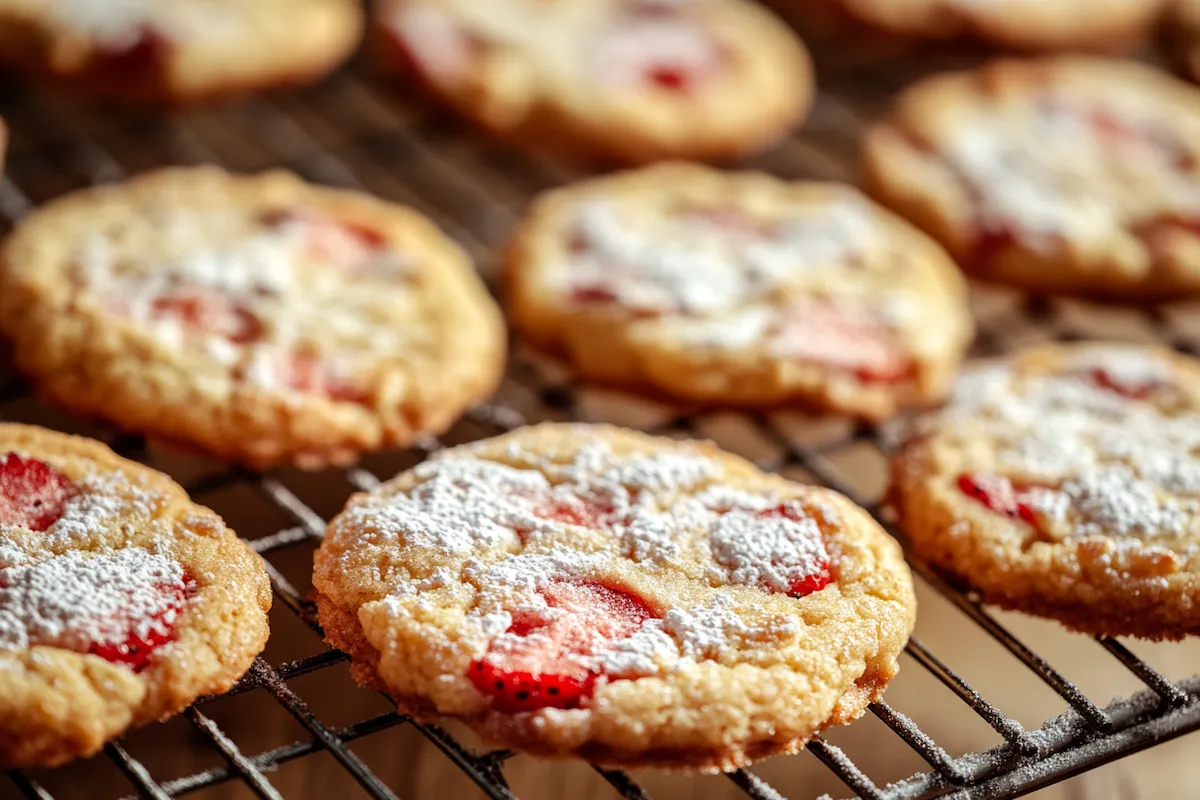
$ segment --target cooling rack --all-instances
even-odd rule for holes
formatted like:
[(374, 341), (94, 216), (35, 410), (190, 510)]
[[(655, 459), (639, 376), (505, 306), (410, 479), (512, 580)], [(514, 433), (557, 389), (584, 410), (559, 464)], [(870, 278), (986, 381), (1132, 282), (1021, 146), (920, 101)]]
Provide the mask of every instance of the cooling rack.
[[(284, 166), (311, 180), (361, 189), (416, 207), (435, 219), (474, 256), (489, 279), (495, 254), (530, 195), (585, 174), (563, 163), (529, 156), (480, 137), (359, 65), (341, 72), (317, 88), (247, 100), (226, 108), (155, 116), (99, 110), (14, 86), (0, 87), (0, 110), (13, 132), (8, 168), (0, 184), (0, 218), (8, 227), (35, 205), (76, 187), (120, 180), (132, 173), (166, 164), (217, 163), (242, 172)], [(325, 521), (352, 490), (364, 490), (442, 447), (545, 419), (596, 419), (598, 401), (561, 369), (517, 348), (506, 383), (494, 401), (477, 408), (445, 437), (423, 441), (409, 451), (368, 458), (357, 468), (302, 478), (287, 472), (259, 474), (204, 462), (176, 470), (152, 443), (100, 427), (82, 427), (126, 455), (171, 471), (200, 500), (232, 490), (269, 504), (280, 524), (235, 525), (268, 565), (277, 601), (272, 623), (278, 634), (281, 613), (300, 623), (300, 657), (258, 659), (244, 679), (223, 698), (204, 698), (182, 715), (192, 729), (188, 745), (214, 755), (211, 767), (168, 778), (117, 741), (102, 755), (126, 777), (124, 792), (147, 798), (171, 798), (218, 786), (215, 796), (283, 797), (273, 781), (279, 768), (298, 760), (321, 759), (325, 771), (337, 771), (371, 798), (395, 798), (401, 791), (358, 754), (355, 745), (400, 727), (427, 741), (487, 798), (513, 799), (507, 772), (520, 755), (461, 743), (461, 736), (386, 709), (341, 723), (305, 701), (294, 686), (308, 675), (345, 677), (347, 658), (324, 647), (304, 582), (286, 573), (284, 562), (302, 562), (323, 533)], [(1063, 702), (1064, 713), (1029, 727), (1003, 712), (1005, 697), (987, 699), (950, 665), (959, 653), (911, 641), (906, 669), (923, 669), (950, 694), (939, 713), (972, 717), (998, 737), (992, 749), (954, 756), (903, 711), (883, 701), (870, 707), (880, 737), (894, 737), (919, 758), (924, 771), (902, 781), (878, 782), (839, 746), (818, 736), (806, 750), (841, 782), (837, 796), (895, 800), (932, 797), (984, 800), (1017, 797), (1200, 727), (1200, 676), (1174, 683), (1119, 641), (1099, 638), (1098, 644), (1141, 688), (1125, 699), (1095, 699), (970, 596), (919, 562), (912, 567), (931, 594), (939, 595)], [(852, 180), (858, 133), (902, 83), (939, 65), (926, 58), (919, 67), (903, 60), (865, 65), (846, 62), (822, 70), (824, 86), (805, 130), (749, 164), (785, 177)], [(807, 424), (785, 414), (720, 418), (735, 431), (728, 439), (764, 466), (818, 481), (846, 493), (887, 525), (879, 493), (835, 466), (834, 453), (860, 447), (886, 453), (890, 433), (829, 419)], [(1036, 329), (1043, 338), (1076, 338), (1093, 334), (1078, 307), (977, 291), (973, 297), (981, 330), (975, 356), (1003, 353)], [(254, 695), (267, 697), (302, 729), (299, 738), (274, 747), (244, 751), (210, 711), (214, 703), (238, 705)], [(1200, 337), (1199, 315), (1183, 307), (1118, 313), (1120, 334), (1189, 349)], [(712, 419), (689, 411), (629, 402), (620, 421), (667, 435), (710, 435)], [(80, 430), (82, 425), (38, 404), (0, 358), (0, 417)], [(0, 774), (0, 797), (62, 798), (48, 786), (81, 765), (49, 772)], [(783, 797), (757, 770), (731, 772), (722, 788), (761, 800)], [(616, 795), (639, 800), (650, 796), (638, 777), (594, 767)]]

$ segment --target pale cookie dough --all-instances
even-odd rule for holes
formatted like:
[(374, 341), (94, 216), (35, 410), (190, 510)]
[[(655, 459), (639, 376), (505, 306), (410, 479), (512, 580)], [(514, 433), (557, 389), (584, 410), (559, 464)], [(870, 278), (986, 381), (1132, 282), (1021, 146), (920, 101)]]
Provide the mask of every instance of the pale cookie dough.
[(163, 169), (118, 185), (81, 191), (51, 203), (22, 221), (0, 253), (0, 328), (14, 340), (16, 361), (44, 396), (70, 409), (105, 418), (127, 429), (176, 442), (259, 468), (290, 461), (306, 467), (352, 461), (360, 452), (405, 444), (421, 433), (440, 433), (497, 385), (503, 369), (505, 336), (499, 312), (465, 254), (419, 213), (355, 192), (317, 187), (281, 171), (240, 177), (212, 167)]
[[(1144, 39), (1159, 19), (1168, 0), (996, 0), (802, 0), (804, 5), (840, 7), (847, 15), (884, 31), (903, 36), (938, 39), (962, 37), (1020, 50), (1037, 51), (1110, 51), (1124, 49)], [(789, 0), (790, 5), (801, 5), (797, 0)]]
[(545, 424), (443, 452), (370, 493), (357, 495), (331, 523), (314, 565), (319, 616), (329, 642), (353, 656), (358, 681), (388, 691), (404, 713), (460, 718), (491, 742), (547, 756), (577, 756), (605, 764), (730, 770), (775, 753), (795, 752), (819, 730), (855, 719), (884, 692), (914, 623), (915, 605), (911, 578), (898, 547), (868, 514), (831, 489), (794, 484), (704, 443), (682, 443), (606, 426)]
[(695, 165), (667, 164), (585, 182), (551, 192), (539, 200), (519, 227), (507, 257), (508, 302), (515, 327), (538, 346), (565, 354), (584, 377), (656, 391), (677, 399), (719, 405), (766, 407), (795, 402), (879, 420), (903, 405), (941, 398), (973, 333), (961, 275), (937, 243), (843, 184), (790, 183), (759, 173), (724, 173)]
[(1200, 384), (1200, 363), (1167, 350), (1115, 344), (1045, 345), (973, 370), (962, 378), (947, 408), (919, 422), (912, 437), (895, 456), (893, 500), (915, 555), (942, 568), (999, 606), (1054, 618), (1087, 633), (1173, 639), (1200, 632)]
[(127, 101), (192, 101), (282, 85), (312, 82), (330, 71), (350, 55), (361, 39), (364, 15), (357, 0), (0, 0), (0, 57), (19, 68), (81, 90)]
[(0, 424), (0, 768), (48, 766), (91, 754), (128, 729), (174, 715), (200, 696), (225, 692), (244, 674), (267, 641), (271, 590), (263, 563), (213, 512), (190, 502), (184, 491), (165, 476), (120, 457), (98, 442), (22, 425)]
[(1164, 73), (1134, 62), (1080, 58), (1062, 58), (1027, 61), (996, 61), (975, 71), (934, 76), (903, 92), (889, 118), (869, 130), (864, 146), (864, 181), (872, 195), (940, 240), (965, 269), (986, 278), (1039, 291), (1094, 295), (1130, 300), (1161, 299), (1200, 291), (1200, 91)]
[(377, 6), (376, 22), (391, 58), (416, 75), (432, 92), (464, 116), (519, 143), (639, 163), (668, 157), (729, 158), (759, 150), (780, 138), (806, 115), (813, 93), (811, 65), (806, 51), (794, 34), (767, 10), (745, 0), (584, 0), (481, 2), (474, 0), (385, 0)]

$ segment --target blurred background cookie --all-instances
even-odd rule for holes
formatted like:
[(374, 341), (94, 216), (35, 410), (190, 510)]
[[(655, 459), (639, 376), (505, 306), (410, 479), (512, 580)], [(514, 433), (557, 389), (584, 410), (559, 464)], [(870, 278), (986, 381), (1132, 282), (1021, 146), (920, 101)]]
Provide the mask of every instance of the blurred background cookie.
[(600, 2), (540, 2), (536, 0), (383, 0), (376, 7), (376, 21), (389, 55), (460, 114), (516, 142), (625, 161), (642, 162), (668, 157), (727, 158), (753, 152), (777, 140), (802, 119), (811, 104), (813, 79), (807, 53), (795, 35), (766, 9), (745, 0), (604, 0)]
[(727, 173), (677, 162), (580, 183), (542, 197), (519, 228), (507, 256), (509, 303), (515, 326), (536, 344), (565, 354), (585, 377), (657, 391), (676, 398), (714, 404), (759, 407), (797, 402), (871, 418), (887, 417), (901, 405), (940, 398), (972, 335), (963, 282), (952, 262), (935, 242), (874, 204), (848, 185), (789, 182), (758, 173)]
[(308, 466), (353, 460), (359, 452), (408, 443), (422, 433), (440, 432), (494, 388), (504, 367), (504, 332), (499, 313), (465, 254), (420, 214), (362, 194), (314, 186), (284, 172), (238, 177), (214, 167), (162, 169), (117, 185), (67, 195), (26, 218), (0, 253), (0, 326), (14, 341), (16, 361), (44, 395), (78, 412), (104, 417), (120, 426), (256, 466), (292, 461)]
[(305, 83), (321, 77), (346, 59), (361, 40), (363, 14), (356, 0), (114, 0), (105, 3), (88, 0), (0, 0), (0, 57), (18, 69), (78, 90), (126, 101), (193, 101), (288, 84)]
[(977, 70), (931, 77), (901, 92), (890, 116), (866, 133), (863, 152), (863, 181), (876, 198), (936, 237), (965, 269), (979, 276), (1035, 290), (1132, 299), (1166, 298), (1200, 291), (1200, 91), (1164, 73), (1133, 61), (1067, 57), (1047, 60), (993, 62)]

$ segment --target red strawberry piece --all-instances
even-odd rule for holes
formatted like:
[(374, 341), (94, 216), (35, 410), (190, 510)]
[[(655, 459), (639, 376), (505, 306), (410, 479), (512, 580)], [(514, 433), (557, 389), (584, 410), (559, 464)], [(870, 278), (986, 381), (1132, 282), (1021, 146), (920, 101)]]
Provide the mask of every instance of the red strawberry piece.
[(300, 231), (308, 251), (313, 258), (341, 269), (350, 274), (358, 274), (364, 271), (379, 254), (386, 249), (387, 240), (380, 231), (369, 226), (354, 222), (337, 219), (316, 209), (308, 208), (289, 208), (271, 211), (264, 215), (263, 221), (273, 227), (294, 227)]
[(206, 287), (183, 284), (173, 288), (156, 298), (151, 305), (151, 317), (155, 320), (176, 318), (186, 330), (196, 335), (222, 337), (236, 344), (249, 344), (261, 338), (263, 331), (262, 323), (243, 303), (218, 290)]
[(1023, 521), (1036, 528), (1040, 527), (1039, 518), (1034, 501), (1037, 493), (1045, 491), (1046, 487), (1027, 484), (1016, 484), (1007, 477), (995, 475), (964, 474), (959, 476), (957, 483), (960, 491), (1000, 515)]
[(126, 665), (137, 671), (144, 669), (155, 650), (172, 639), (174, 621), (187, 599), (186, 581), (179, 584), (159, 584), (154, 587), (164, 598), (164, 608), (150, 620), (130, 621), (128, 633), (122, 641), (113, 643), (93, 643), (87, 651), (113, 663)]
[(973, 258), (981, 264), (986, 264), (990, 262), (1000, 253), (1019, 244), (1020, 239), (1016, 228), (1010, 224), (996, 220), (989, 220), (977, 226)]
[(614, 511), (611, 504), (581, 497), (564, 498), (560, 497), (553, 497), (535, 502), (534, 513), (541, 518), (589, 528), (599, 528)]
[(550, 583), (541, 592), (550, 610), (546, 612), (525, 612), (515, 615), (508, 631), (495, 642), (487, 655), (469, 667), (468, 677), (480, 693), (492, 698), (492, 709), (504, 713), (520, 713), (546, 708), (578, 708), (586, 705), (601, 674), (598, 667), (587, 663), (612, 643), (625, 639), (637, 632), (645, 621), (656, 616), (643, 600), (626, 591), (596, 583), (561, 580)]
[(96, 49), (89, 65), (91, 70), (107, 80), (125, 79), (142, 81), (161, 72), (168, 61), (173, 45), (161, 32), (145, 26), (129, 41), (118, 46), (100, 46)]
[(67, 478), (48, 464), (10, 452), (0, 459), (0, 525), (11, 525), (28, 528), (35, 531), (44, 531), (61, 517), (67, 501), (76, 495), (77, 490)]
[(1155, 390), (1167, 387), (1168, 383), (1160, 379), (1134, 380), (1114, 374), (1102, 367), (1096, 367), (1089, 371), (1089, 377), (1099, 387), (1131, 399), (1143, 399)]
[(618, 300), (618, 295), (615, 288), (610, 284), (595, 282), (581, 282), (575, 284), (571, 290), (571, 298), (574, 303), (583, 305), (612, 303)]
[(852, 373), (861, 381), (872, 383), (896, 383), (911, 376), (912, 365), (893, 331), (885, 325), (860, 312), (842, 310), (826, 304), (817, 304), (796, 309), (777, 327), (776, 340), (782, 354)]
[(283, 364), (281, 378), (283, 383), (287, 388), (308, 393), (323, 395), (334, 401), (364, 404), (370, 400), (369, 394), (363, 387), (339, 376), (329, 360), (309, 351), (301, 350), (289, 351)]
[[(789, 597), (800, 598), (820, 590), (832, 583), (834, 579), (831, 562), (826, 558), (817, 565), (815, 570), (793, 581), (788, 591)], [(767, 517), (780, 516), (797, 521), (805, 520), (809, 518), (800, 507), (790, 504), (782, 504), (774, 508), (759, 513), (759, 517)]]
[(487, 53), (488, 45), (485, 40), (465, 28), (450, 14), (430, 4), (406, 4), (388, 21), (385, 45), (390, 48), (390, 57), (406, 65), (430, 84), (444, 86), (456, 83), (473, 69)]

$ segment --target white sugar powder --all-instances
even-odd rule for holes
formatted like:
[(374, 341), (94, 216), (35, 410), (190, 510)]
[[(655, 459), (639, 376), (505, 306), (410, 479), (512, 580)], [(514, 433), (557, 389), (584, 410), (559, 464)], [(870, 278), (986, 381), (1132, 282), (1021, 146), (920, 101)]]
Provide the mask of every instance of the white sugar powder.
[(177, 562), (138, 547), (96, 555), (75, 551), (33, 564), (0, 569), (0, 648), (21, 649), (37, 644), (85, 652), (92, 644), (119, 644), (132, 632), (143, 639), (152, 633), (166, 634), (175, 620), (175, 594), (161, 591), (158, 586), (183, 586), (183, 571)]
[(716, 521), (710, 535), (710, 543), (718, 574), (732, 582), (786, 593), (806, 577), (818, 574), (829, 561), (817, 521), (806, 517), (798, 520), (776, 515), (766, 516), (743, 510), (734, 510), (721, 515)]

